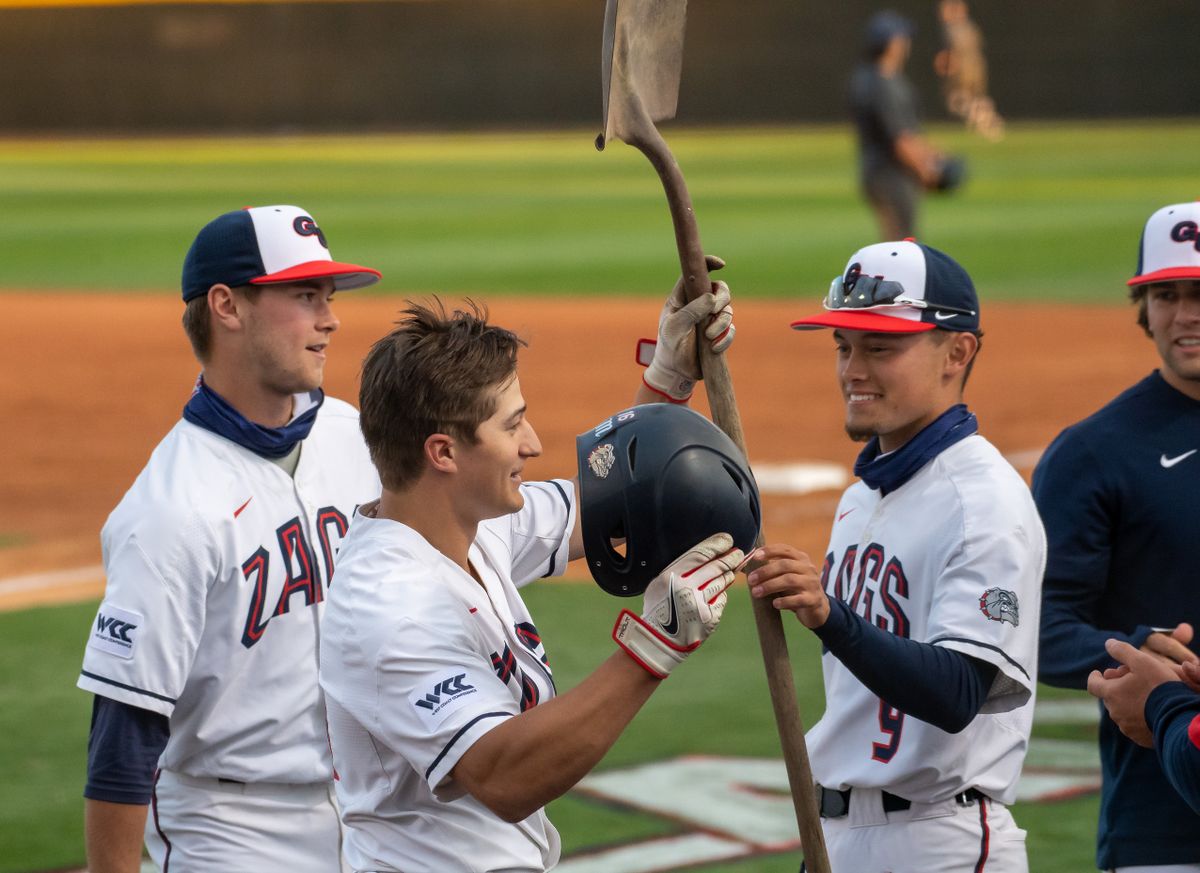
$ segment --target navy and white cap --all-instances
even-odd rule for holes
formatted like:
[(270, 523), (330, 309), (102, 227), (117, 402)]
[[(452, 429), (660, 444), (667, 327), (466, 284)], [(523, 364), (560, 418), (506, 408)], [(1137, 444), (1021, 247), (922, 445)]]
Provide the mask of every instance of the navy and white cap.
[(1200, 279), (1200, 200), (1166, 206), (1155, 212), (1147, 221), (1140, 242), (1138, 263), (1136, 273), (1126, 284), (1130, 286), (1179, 280)]
[(873, 244), (860, 249), (851, 256), (841, 275), (834, 278), (824, 302), (825, 311), (792, 322), (791, 327), (800, 330), (831, 328), (890, 333), (915, 333), (938, 328), (955, 331), (975, 331), (979, 329), (979, 302), (973, 282), (963, 267), (943, 252), (911, 240)]
[(296, 282), (310, 279), (332, 277), (336, 290), (351, 290), (374, 284), (382, 277), (378, 270), (332, 260), (323, 231), (306, 211), (296, 206), (277, 205), (243, 209), (223, 214), (201, 229), (185, 257), (182, 276), (182, 294), (184, 302), (206, 294), (213, 285), (237, 286)]

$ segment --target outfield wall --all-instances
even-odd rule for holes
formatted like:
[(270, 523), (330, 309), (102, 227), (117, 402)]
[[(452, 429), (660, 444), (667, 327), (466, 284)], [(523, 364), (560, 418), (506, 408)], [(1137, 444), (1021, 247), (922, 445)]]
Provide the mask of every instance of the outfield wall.
[[(382, 2), (150, 3), (68, 6), (69, 0), (0, 0), (0, 131), (154, 131), (323, 130), (598, 124), (601, 0), (386, 0)], [(1196, 0), (976, 0), (970, 5), (988, 40), (994, 95), (1002, 112), (1012, 118), (1148, 117), (1198, 114), (1195, 49), (1200, 40)], [(842, 121), (844, 81), (857, 53), (862, 22), (881, 3), (853, 0), (819, 3), (796, 0), (692, 0), (679, 117), (689, 123)], [(934, 0), (897, 0), (891, 4), (919, 21), (912, 71), (931, 118), (943, 117), (930, 64), (939, 42)]]

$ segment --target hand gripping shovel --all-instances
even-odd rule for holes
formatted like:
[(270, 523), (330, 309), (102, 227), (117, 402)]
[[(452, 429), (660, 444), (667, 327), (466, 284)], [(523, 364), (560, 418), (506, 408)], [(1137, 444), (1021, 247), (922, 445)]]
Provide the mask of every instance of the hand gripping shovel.
[[(595, 141), (600, 151), (613, 136), (640, 150), (650, 161), (663, 184), (671, 214), (688, 300), (710, 290), (710, 281), (693, 208), (683, 175), (654, 122), (675, 116), (682, 60), (686, 0), (607, 0), (602, 55), (602, 82), (604, 130)], [(768, 602), (752, 597), (755, 619), (807, 868), (810, 873), (829, 873), (829, 866), (780, 614)], [(714, 355), (701, 335), (698, 342), (702, 374), (714, 421), (746, 454), (744, 438), (730, 374), (723, 356)], [(756, 547), (764, 544), (761, 532)]]

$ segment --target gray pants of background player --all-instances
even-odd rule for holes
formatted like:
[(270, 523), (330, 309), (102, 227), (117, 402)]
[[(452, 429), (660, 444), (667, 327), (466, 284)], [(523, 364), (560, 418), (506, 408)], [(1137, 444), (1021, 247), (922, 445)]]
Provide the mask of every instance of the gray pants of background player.
[(906, 171), (893, 167), (882, 167), (868, 172), (862, 179), (861, 184), (863, 195), (874, 211), (882, 236), (881, 241), (900, 240), (916, 236), (916, 213), (922, 190), (918, 182)]

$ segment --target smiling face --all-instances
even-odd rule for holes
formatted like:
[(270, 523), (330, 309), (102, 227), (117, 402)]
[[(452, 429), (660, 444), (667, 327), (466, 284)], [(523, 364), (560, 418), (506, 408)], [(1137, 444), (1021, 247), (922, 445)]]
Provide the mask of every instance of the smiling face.
[(517, 376), (493, 389), (496, 400), (495, 412), (480, 424), (475, 432), (475, 443), (457, 440), (454, 451), (458, 486), (473, 523), (519, 511), (525, 503), (519, 489), (526, 460), (541, 455), (542, 448), (535, 431), (526, 416), (526, 406)]
[(961, 399), (963, 374), (979, 343), (973, 334), (938, 330), (907, 334), (881, 333), (839, 329), (834, 331), (837, 354), (837, 374), (846, 408), (845, 429), (852, 439), (864, 441), (878, 435), (882, 452), (890, 452), (900, 447)]
[(242, 295), (245, 334), (243, 345), (242, 364), (246, 369), (244, 377), (255, 381), (267, 392), (286, 397), (319, 388), (322, 383), (327, 350), (331, 335), (340, 325), (332, 309), (334, 284), (332, 279), (326, 278), (288, 284), (261, 285), (261, 292), (253, 302)]
[(1147, 328), (1153, 338), (1163, 365), (1161, 371), (1164, 380), (1181, 392), (1195, 399), (1200, 399), (1200, 280), (1180, 280), (1148, 285), (1145, 292)]

